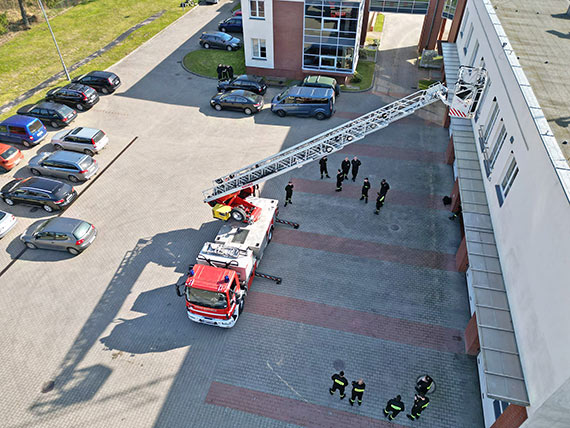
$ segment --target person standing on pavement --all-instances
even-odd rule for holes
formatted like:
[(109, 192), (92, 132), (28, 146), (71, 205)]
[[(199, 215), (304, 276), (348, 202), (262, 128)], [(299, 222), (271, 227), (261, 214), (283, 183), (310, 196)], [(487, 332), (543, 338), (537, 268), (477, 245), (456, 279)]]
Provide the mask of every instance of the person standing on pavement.
[(384, 416), (387, 417), (390, 421), (394, 419), (401, 412), (405, 410), (404, 404), (401, 400), (401, 396), (397, 395), (396, 397), (389, 400), (388, 401), (384, 410)]
[(383, 205), (385, 201), (386, 195), (390, 187), (386, 180), (382, 179), (381, 183), (381, 187), (379, 192), (377, 192), (378, 198), (377, 196), (375, 214), (378, 215), (380, 209)]
[(355, 155), (352, 161), (351, 160), (352, 170), (352, 181), (355, 182), (359, 169), (360, 165), (361, 167), (361, 162)]
[(415, 420), (419, 418), (422, 411), (427, 407), (429, 403), (429, 399), (428, 397), (417, 394), (415, 394), (414, 399), (414, 403), (412, 408), (411, 413), (406, 415), (410, 420)]
[(364, 182), (362, 188), (362, 195), (360, 199), (361, 200), (365, 200), (365, 203), (368, 203), (368, 192), (371, 187), (371, 185), (367, 177), (364, 180)]
[(362, 399), (363, 393), (365, 389), (365, 384), (362, 378), (357, 381), (358, 382), (354, 381), (352, 383), (352, 395), (350, 399), (349, 400), (351, 406), (352, 406), (357, 398), (359, 407), (362, 403)]
[(328, 160), (326, 155), (319, 160), (320, 170), (321, 179), (323, 179), (323, 175), (324, 175), (328, 178), (330, 178), (330, 176), (328, 174), (327, 166), (327, 162)]
[(337, 374), (333, 374), (331, 377), (332, 381), (333, 379), (333, 384), (331, 388), (329, 388), (330, 395), (334, 395), (335, 392), (338, 388), (340, 395), (340, 400), (344, 399), (345, 395), (345, 389), (348, 384), (348, 380), (344, 377), (344, 373), (345, 372), (341, 371)]
[(342, 183), (344, 179), (344, 173), (340, 170), (342, 169), (338, 169), (338, 172), (336, 178), (336, 191), (338, 192), (342, 191)]
[(348, 178), (348, 174), (350, 170), (351, 163), (348, 157), (346, 157), (345, 160), (343, 160), (341, 164), (341, 168), (343, 173), (343, 179), (347, 179)]
[(285, 186), (286, 196), (284, 206), (287, 206), (288, 202), (290, 204), (292, 204), (292, 199), (291, 201), (294, 186), (291, 180), (289, 180), (289, 181), (286, 187)]
[(426, 374), (418, 379), (416, 385), (415, 389), (420, 395), (424, 396), (430, 391), (433, 386), (434, 382), (432, 378), (428, 375)]
[(222, 80), (223, 75), (224, 67), (222, 64), (218, 64), (216, 71), (217, 71), (218, 79), (218, 80)]

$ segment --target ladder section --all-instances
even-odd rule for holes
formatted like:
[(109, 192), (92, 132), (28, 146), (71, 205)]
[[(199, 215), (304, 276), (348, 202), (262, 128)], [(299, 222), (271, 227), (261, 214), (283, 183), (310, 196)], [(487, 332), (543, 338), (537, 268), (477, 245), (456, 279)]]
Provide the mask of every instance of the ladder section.
[(211, 188), (203, 191), (204, 202), (209, 202), (288, 172), (320, 158), (326, 155), (340, 150), (349, 144), (362, 139), (368, 135), (385, 127), (398, 120), (414, 113), (418, 110), (439, 100), (447, 102), (447, 88), (441, 83), (437, 83), (424, 90), (419, 91), (318, 135), (269, 157), (229, 174), (214, 180)]

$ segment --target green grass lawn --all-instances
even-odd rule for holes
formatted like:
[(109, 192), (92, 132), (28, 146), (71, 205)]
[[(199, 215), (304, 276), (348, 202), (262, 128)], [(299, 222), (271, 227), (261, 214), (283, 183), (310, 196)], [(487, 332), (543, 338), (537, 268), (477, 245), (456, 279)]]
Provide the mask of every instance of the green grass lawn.
[(423, 90), (427, 89), (428, 87), (437, 82), (437, 81), (426, 79), (420, 79), (418, 85), (418, 89)]
[(364, 90), (369, 89), (372, 85), (372, 80), (374, 75), (374, 71), (375, 63), (370, 61), (365, 61), (359, 60), (357, 67), (357, 72), (361, 78), (361, 82), (352, 82), (349, 84), (351, 88), (346, 87), (345, 85), (341, 85), (342, 90), (347, 92), (359, 90)]
[[(162, 10), (167, 10), (161, 17), (137, 30), (121, 43), (103, 55), (72, 73), (72, 77), (96, 69), (104, 69), (115, 63), (189, 10), (180, 8), (178, 1), (166, 2), (159, 0), (93, 0), (74, 7), (50, 20), (52, 28), (67, 66), (71, 65), (103, 47), (131, 27)], [(61, 64), (46, 25), (41, 23), (28, 31), (22, 32), (0, 47), (0, 105), (6, 103), (32, 88), (61, 70)], [(36, 97), (25, 102), (27, 104), (40, 97)]]
[(232, 8), (232, 12), (237, 11), (235, 10), (241, 9), (241, 3), (239, 2)]
[(245, 74), (245, 61), (243, 48), (237, 51), (229, 52), (224, 50), (210, 49), (203, 49), (203, 48), (188, 53), (183, 60), (185, 67), (191, 71), (203, 76), (218, 78), (217, 77), (216, 69), (219, 63), (230, 65), (233, 67), (234, 75)]
[(378, 14), (375, 21), (373, 29), (374, 32), (382, 32), (383, 29), (384, 19), (385, 18), (383, 14)]

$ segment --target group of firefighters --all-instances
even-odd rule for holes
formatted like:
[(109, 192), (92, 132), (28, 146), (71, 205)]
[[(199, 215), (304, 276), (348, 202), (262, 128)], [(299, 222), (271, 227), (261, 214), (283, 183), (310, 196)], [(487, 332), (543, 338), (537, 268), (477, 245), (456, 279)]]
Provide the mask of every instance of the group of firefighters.
[[(336, 191), (338, 192), (342, 191), (342, 185), (343, 181), (348, 179), (349, 173), (352, 167), (352, 181), (355, 182), (361, 165), (361, 161), (356, 156), (351, 160), (347, 157), (343, 160), (336, 176)], [(387, 193), (390, 187), (386, 179), (382, 179), (380, 186), (380, 189), (377, 193), (375, 214), (378, 215), (380, 209), (383, 205), (385, 201)], [(323, 156), (319, 161), (321, 180), (325, 177), (330, 178), (327, 167), (327, 156)], [(368, 204), (368, 193), (371, 185), (367, 176), (364, 180), (361, 191), (361, 201), (363, 200)], [(284, 205), (292, 204), (292, 198), (294, 185), (290, 179), (285, 188), (286, 194)]]
[[(428, 406), (429, 402), (427, 394), (433, 390), (434, 380), (428, 375), (419, 377), (416, 383), (416, 393), (414, 397), (414, 403), (412, 407), (411, 412), (406, 415), (410, 420), (415, 420), (419, 418), (422, 411)], [(385, 409), (383, 411), (385, 416), (391, 421), (396, 418), (399, 413), (405, 410), (405, 406), (401, 399), (400, 395), (399, 395), (387, 401)], [(338, 389), (341, 400), (345, 398), (345, 389), (348, 385), (348, 381), (344, 375), (343, 371), (332, 375), (333, 385), (329, 389), (329, 393), (333, 396)], [(353, 406), (356, 400), (359, 406), (361, 405), (364, 391), (366, 386), (362, 378), (352, 382), (352, 394), (349, 400), (350, 405)]]

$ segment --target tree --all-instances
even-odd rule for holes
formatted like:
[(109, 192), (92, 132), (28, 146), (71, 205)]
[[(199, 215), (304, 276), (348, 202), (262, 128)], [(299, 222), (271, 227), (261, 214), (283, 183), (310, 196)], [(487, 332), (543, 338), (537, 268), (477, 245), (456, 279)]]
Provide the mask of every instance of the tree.
[(18, 0), (19, 5), (24, 26), (25, 29), (29, 29), (30, 28), (30, 24), (25, 10), (24, 4), (24, 0)]

